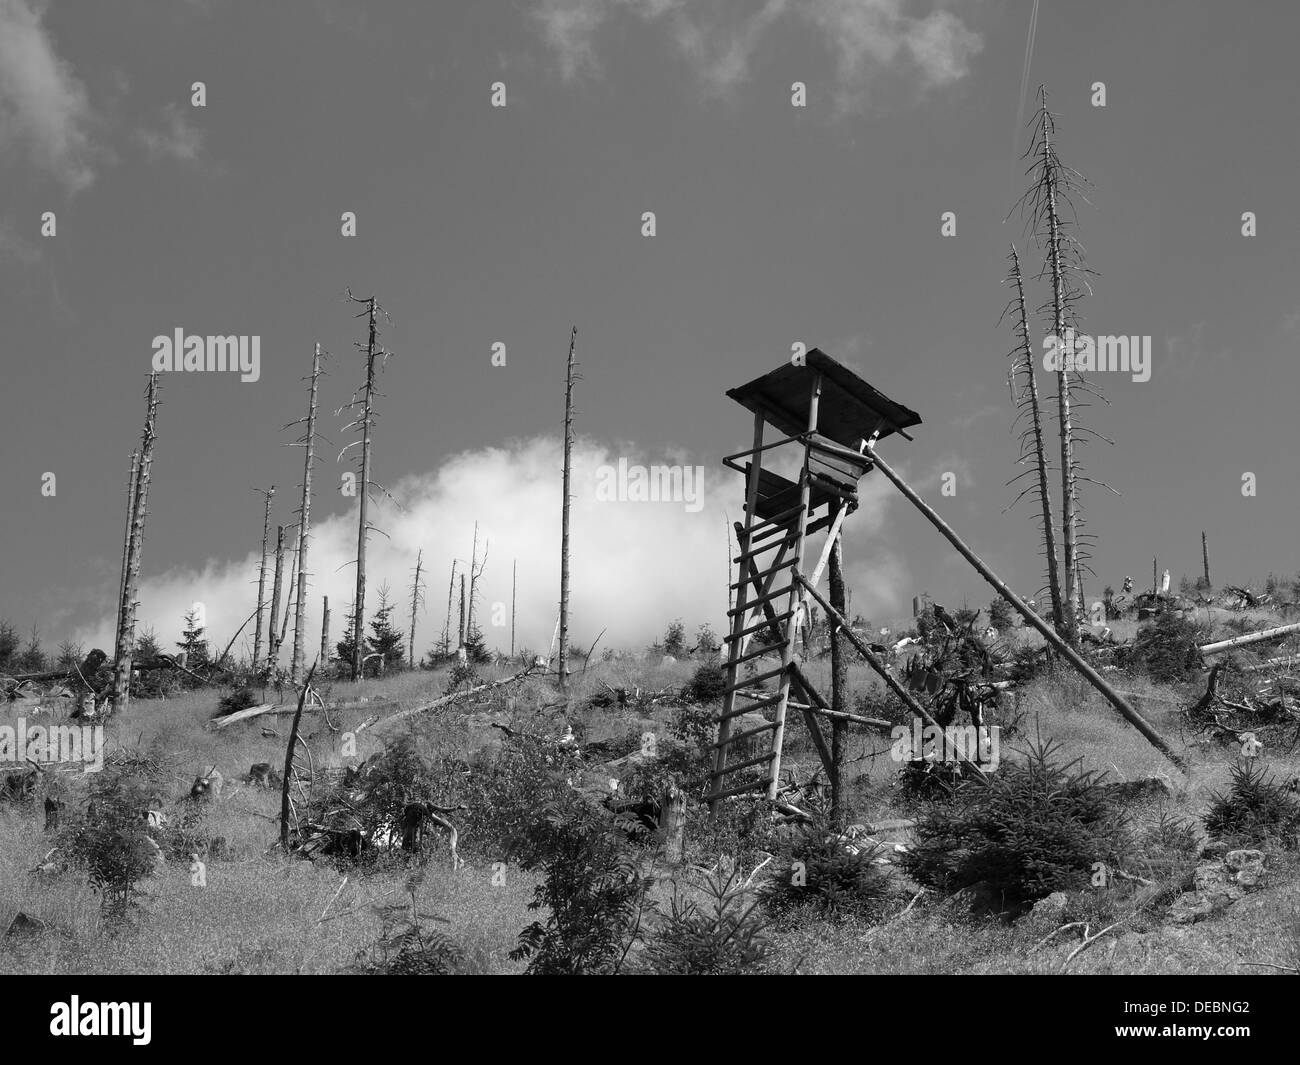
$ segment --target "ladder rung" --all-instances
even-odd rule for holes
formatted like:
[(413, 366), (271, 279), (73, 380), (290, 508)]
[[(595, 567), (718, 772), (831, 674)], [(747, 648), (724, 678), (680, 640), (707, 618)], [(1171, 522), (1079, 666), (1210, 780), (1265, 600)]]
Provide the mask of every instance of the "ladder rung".
[(797, 561), (793, 556), (785, 561), (777, 564), (765, 570), (754, 573), (749, 578), (729, 585), (730, 589), (738, 589), (741, 587), (757, 581), (764, 577), (795, 565)]
[(771, 654), (781, 654), (784, 648), (784, 644), (777, 645), (767, 645), (755, 651), (750, 652), (737, 659), (733, 662), (724, 663), (728, 668), (738, 666), (748, 661), (762, 657)]
[(762, 707), (779, 703), (783, 696), (777, 694), (772, 698), (740, 707), (735, 707), (730, 711), (722, 711), (714, 718), (714, 722), (721, 722), (740, 715), (758, 710)]
[[(754, 550), (745, 552), (733, 559), (733, 562), (740, 563), (747, 561), (774, 548), (784, 545), (788, 546), (798, 537), (787, 537), (786, 539), (778, 540), (774, 540)], [(798, 530), (791, 530), (792, 533)]]
[(792, 584), (762, 596), (749, 600), (741, 605), (727, 611), (728, 616), (742, 615), (748, 613), (751, 609), (790, 593), (796, 586)]
[(805, 536), (811, 536), (832, 524), (834, 519), (833, 514), (828, 514), (815, 520), (810, 524), (805, 531)]
[(773, 625), (779, 626), (783, 621), (788, 620), (794, 612), (788, 611), (730, 634), (724, 638), (726, 642), (734, 642), (744, 636)]
[[(757, 542), (767, 540), (778, 533), (784, 532), (787, 537), (797, 532), (798, 526), (795, 522), (787, 519), (786, 523), (771, 526), (756, 534), (752, 534), (748, 537), (747, 544), (751, 545)], [(774, 544), (782, 541), (775, 539)]]
[(724, 768), (712, 774), (716, 779), (724, 776), (771, 760), (777, 756), (777, 751), (770, 751), (765, 753)]
[(722, 791), (711, 793), (705, 796), (703, 801), (710, 803), (729, 797), (751, 791), (766, 791), (771, 785), (771, 779), (766, 779), (749, 784), (736, 786)]
[(776, 677), (786, 672), (788, 667), (784, 664), (778, 668), (747, 678), (742, 682), (737, 683), (724, 690), (723, 694), (759, 685), (762, 681)]
[(757, 531), (767, 526), (773, 526), (782, 524), (803, 511), (802, 502), (786, 510), (767, 518), (763, 518), (757, 523), (750, 526), (747, 530), (751, 537)]
[(777, 728), (779, 723), (775, 722), (768, 722), (761, 726), (728, 736), (726, 740), (712, 743), (709, 749), (715, 750), (723, 746), (738, 743), (749, 738)]

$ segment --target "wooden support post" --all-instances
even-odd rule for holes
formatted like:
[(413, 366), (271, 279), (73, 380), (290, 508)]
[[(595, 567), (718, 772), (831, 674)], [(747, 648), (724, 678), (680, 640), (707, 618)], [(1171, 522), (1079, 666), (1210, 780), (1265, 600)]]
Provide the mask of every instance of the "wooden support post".
[[(845, 777), (845, 765), (847, 754), (848, 722), (841, 718), (831, 718), (831, 770), (829, 777), (831, 792), (831, 821), (841, 831), (848, 821), (847, 784)], [(831, 636), (832, 709), (837, 714), (847, 713), (848, 666), (841, 626), (828, 616), (827, 627)], [(842, 537), (840, 533), (840, 524), (848, 508), (839, 502), (831, 533), (829, 563), (830, 602), (842, 615), (847, 612), (845, 586), (842, 564)], [(811, 584), (817, 579), (815, 572)]]
[(1190, 771), (1186, 761), (1171, 749), (1166, 742), (1091, 665), (1035, 613), (966, 545), (949, 525), (885, 462), (869, 443), (866, 450), (875, 461), (876, 466), (985, 579), (1029, 624), (1040, 632), (1051, 646), (1079, 672), (1161, 753), (1183, 772)]

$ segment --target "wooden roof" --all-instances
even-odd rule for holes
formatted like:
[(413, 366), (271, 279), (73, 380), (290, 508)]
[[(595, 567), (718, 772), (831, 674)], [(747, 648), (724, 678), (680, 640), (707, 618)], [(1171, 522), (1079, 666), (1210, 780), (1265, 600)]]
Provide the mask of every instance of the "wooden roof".
[(869, 439), (878, 429), (880, 438), (922, 422), (917, 413), (885, 396), (856, 374), (819, 349), (808, 350), (803, 366), (787, 364), (725, 393), (787, 435), (797, 435), (807, 431), (813, 378), (818, 371), (823, 375), (817, 428), (820, 433), (845, 447), (857, 450), (862, 439)]

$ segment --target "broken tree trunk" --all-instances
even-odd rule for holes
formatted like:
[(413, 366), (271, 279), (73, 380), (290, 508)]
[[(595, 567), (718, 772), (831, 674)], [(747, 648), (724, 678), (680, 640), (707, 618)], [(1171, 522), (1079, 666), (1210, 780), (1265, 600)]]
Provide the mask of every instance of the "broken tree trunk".
[(128, 547), (127, 573), (124, 592), (124, 605), (119, 622), (112, 700), (112, 713), (123, 711), (129, 703), (130, 677), (134, 646), (137, 595), (150, 480), (156, 434), (159, 382), (157, 372), (150, 374), (146, 397), (146, 415), (139, 458), (134, 500), (131, 512), (131, 535)]
[(398, 712), (376, 723), (374, 728), (381, 728), (398, 721), (445, 706), (461, 698), (479, 694), (519, 680), (531, 674), (534, 667), (530, 667), (512, 676), (447, 694), (426, 705)]
[(253, 670), (259, 669), (262, 662), (262, 646), (265, 603), (265, 590), (268, 560), (268, 546), (272, 499), (276, 487), (272, 485), (269, 490), (264, 490), (265, 500), (264, 526), (259, 574), (255, 633), (253, 655)]
[(135, 491), (138, 474), (138, 451), (133, 450), (130, 457), (127, 494), (127, 513), (124, 535), (115, 636), (114, 663), (117, 662), (120, 651), (120, 635), (122, 630), (123, 612), (126, 607), (126, 587), (134, 511)]
[(351, 679), (356, 682), (362, 678), (365, 640), (364, 633), (364, 618), (366, 583), (366, 553), (368, 534), (368, 499), (371, 482), (371, 461), (377, 329), (376, 317), (378, 308), (376, 300), (373, 296), (365, 300), (352, 300), (366, 305), (367, 328), (366, 361), (366, 374), (360, 402), (362, 412), (359, 421), (362, 435), (361, 442), (362, 447), (356, 567), (356, 590), (354, 598)]
[(1208, 559), (1208, 549), (1206, 533), (1202, 530), (1203, 569), (1204, 584), (1207, 591), (1212, 587), (1210, 580), (1210, 575)]
[(943, 519), (903, 481), (887, 462), (880, 458), (872, 445), (868, 444), (865, 449), (875, 462), (876, 466), (985, 579), (1029, 624), (1040, 632), (1051, 646), (1079, 672), (1161, 753), (1183, 772), (1189, 771), (1186, 761), (1169, 747), (1167, 743), (1078, 653), (1035, 613), (969, 548)]
[(310, 386), (309, 408), (304, 439), (305, 453), (304, 473), (299, 517), (297, 591), (294, 625), (294, 636), (290, 675), (293, 683), (298, 683), (304, 663), (306, 630), (305, 625), (305, 611), (307, 584), (308, 541), (310, 528), (311, 480), (314, 457), (315, 422), (317, 409), (318, 379), (320, 375), (321, 347), (317, 342), (314, 348)]
[(415, 650), (415, 636), (416, 622), (419, 605), (423, 602), (423, 594), (421, 582), (422, 558), (422, 548), (417, 553), (417, 561), (414, 575), (412, 591), (410, 624), (408, 640), (408, 668), (416, 669)]
[(320, 661), (325, 664), (330, 660), (329, 645), (330, 615), (329, 597), (323, 596), (323, 605), (320, 650)]
[(265, 668), (269, 674), (275, 668), (278, 658), (278, 645), (277, 636), (283, 577), (283, 568), (285, 537), (285, 527), (279, 524), (277, 531), (273, 588), (269, 623), (267, 656), (265, 662)]
[(513, 659), (515, 650), (516, 609), (517, 595), (517, 560), (515, 560), (512, 566), (512, 598), (511, 621), (511, 631), (510, 654)]
[(282, 781), (280, 840), (280, 845), (286, 852), (289, 846), (290, 789), (292, 781), (295, 750), (302, 713), (316, 668), (315, 663), (303, 681), (296, 712), (291, 725), (287, 746)]
[(570, 542), (572, 422), (572, 398), (575, 364), (576, 324), (572, 329), (566, 367), (565, 411), (564, 427), (562, 493), (561, 588), (559, 612), (558, 674), (561, 691), (566, 689), (568, 680), (569, 587), (570, 583)]

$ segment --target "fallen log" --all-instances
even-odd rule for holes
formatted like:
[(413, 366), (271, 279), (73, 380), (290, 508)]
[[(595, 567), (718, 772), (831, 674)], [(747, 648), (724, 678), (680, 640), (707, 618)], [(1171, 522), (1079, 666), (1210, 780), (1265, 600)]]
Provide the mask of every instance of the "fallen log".
[(272, 713), (294, 713), (294, 707), (280, 707), (275, 704), (261, 704), (256, 706), (246, 708), (221, 717), (212, 719), (209, 724), (213, 728), (219, 730), (237, 722)]
[(534, 672), (537, 667), (531, 666), (521, 672), (506, 678), (472, 687), (462, 691), (453, 692), (443, 696), (426, 705), (405, 710), (376, 722), (374, 728), (382, 728), (391, 723), (445, 706), (458, 699), (481, 693), (520, 680)]
[(1251, 633), (1225, 640), (1210, 643), (1200, 646), (1199, 650), (1202, 655), (1217, 653), (1228, 649), (1247, 645), (1290, 633), (1300, 632), (1300, 622), (1297, 622)]

